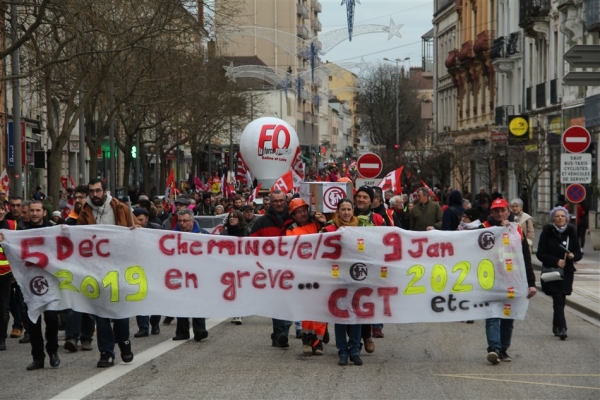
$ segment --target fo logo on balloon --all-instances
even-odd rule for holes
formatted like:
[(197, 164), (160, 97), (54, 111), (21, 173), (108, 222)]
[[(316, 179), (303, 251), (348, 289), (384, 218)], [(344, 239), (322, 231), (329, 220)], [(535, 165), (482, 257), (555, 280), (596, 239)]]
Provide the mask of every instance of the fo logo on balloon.
[(323, 201), (326, 207), (330, 209), (336, 209), (339, 201), (340, 200), (346, 197), (346, 193), (342, 188), (338, 187), (331, 187), (324, 191), (323, 197)]
[(291, 140), (290, 133), (284, 125), (278, 125), (266, 124), (262, 126), (259, 138), (258, 145), (258, 156), (271, 155), (286, 155), (291, 153), (290, 144)]

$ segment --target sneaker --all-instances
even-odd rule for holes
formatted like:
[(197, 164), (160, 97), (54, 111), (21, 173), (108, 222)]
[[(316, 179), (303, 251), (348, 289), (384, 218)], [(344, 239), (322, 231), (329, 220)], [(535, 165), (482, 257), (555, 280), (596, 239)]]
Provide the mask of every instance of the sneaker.
[(231, 322), (236, 324), (237, 325), (242, 325), (242, 318), (240, 317), (237, 317), (233, 318)]
[(312, 355), (313, 353), (313, 351), (312, 346), (308, 345), (309, 344), (304, 344), (302, 348), (302, 351), (304, 355)]
[(77, 352), (78, 350), (77, 345), (77, 341), (74, 339), (68, 339), (65, 341), (64, 348), (64, 349), (72, 353)]
[(21, 330), (17, 328), (13, 328), (12, 332), (10, 334), (10, 338), (20, 338), (22, 334), (22, 330)]
[(110, 367), (114, 365), (114, 357), (111, 353), (107, 352), (102, 352), (101, 355), (100, 359), (97, 364), (97, 368), (105, 368)]
[(81, 340), (81, 350), (84, 351), (89, 351), (93, 350), (90, 340)]
[(487, 360), (492, 364), (499, 364), (500, 362), (500, 358), (499, 354), (495, 351), (490, 351), (487, 356)]
[(30, 343), (30, 338), (28, 333), (26, 332), (20, 340), (19, 338), (19, 343), (23, 344)]
[(373, 328), (372, 338), (384, 338), (384, 333), (383, 335), (382, 329), (377, 328)]
[(375, 350), (375, 344), (372, 338), (370, 337), (371, 338), (364, 339), (365, 345), (365, 349), (367, 353), (373, 353)]
[(129, 340), (125, 340), (127, 341), (119, 342), (118, 344), (121, 354), (121, 358), (123, 362), (128, 363), (132, 361), (133, 361), (134, 355), (131, 349), (131, 343)]
[(323, 342), (320, 340), (318, 340), (312, 347), (312, 353), (315, 355), (323, 355), (324, 351), (323, 346)]
[(499, 357), (501, 362), (511, 362), (512, 360), (512, 358), (508, 355), (506, 351), (501, 351)]

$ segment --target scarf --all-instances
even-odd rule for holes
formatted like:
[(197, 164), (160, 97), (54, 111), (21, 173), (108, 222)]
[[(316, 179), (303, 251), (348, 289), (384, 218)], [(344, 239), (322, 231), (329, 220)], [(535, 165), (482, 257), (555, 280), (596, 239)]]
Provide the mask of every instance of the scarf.
[(112, 197), (107, 193), (106, 199), (103, 205), (99, 206), (94, 205), (88, 195), (86, 202), (91, 208), (96, 224), (115, 225), (115, 215), (110, 203), (111, 203)]
[(568, 225), (566, 222), (562, 227), (558, 227), (555, 223), (552, 224), (558, 233), (562, 233), (567, 229)]
[(358, 219), (356, 216), (352, 216), (351, 220), (347, 223), (343, 221), (339, 218), (339, 214), (335, 213), (332, 218), (332, 220), (331, 220), (336, 227), (339, 228), (343, 226), (358, 226)]
[(460, 226), (459, 224), (458, 230), (470, 230), (479, 228), (479, 227), (481, 224), (480, 220), (478, 218), (477, 220), (467, 223), (461, 221)]

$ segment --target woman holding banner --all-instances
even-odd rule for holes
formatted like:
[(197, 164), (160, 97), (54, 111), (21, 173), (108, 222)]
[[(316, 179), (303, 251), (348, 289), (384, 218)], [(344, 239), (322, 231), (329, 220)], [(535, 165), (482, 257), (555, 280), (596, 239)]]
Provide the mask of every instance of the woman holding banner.
[[(247, 227), (245, 219), (241, 211), (237, 210), (232, 210), (229, 214), (224, 224), (224, 228), (220, 235), (223, 235), (241, 237), (249, 236), (249, 230)], [(242, 325), (242, 317), (234, 317), (230, 322), (238, 325)]]
[[(352, 325), (340, 324), (335, 324), (335, 333), (336, 345), (339, 357), (338, 365), (343, 366), (348, 365), (349, 358), (356, 365), (364, 364), (359, 356), (362, 326), (361, 324)], [(354, 205), (350, 199), (345, 198), (340, 200), (337, 205), (337, 211), (329, 222), (322, 230), (322, 232), (333, 232), (344, 226), (359, 226), (359, 219), (354, 214)]]
[(575, 226), (569, 224), (569, 214), (566, 208), (559, 206), (553, 208), (550, 212), (550, 223), (544, 226), (539, 241), (536, 256), (542, 263), (544, 268), (562, 268), (562, 279), (551, 281), (545, 281), (543, 276), (541, 282), (544, 293), (552, 297), (554, 311), (552, 332), (562, 340), (567, 339), (567, 326), (564, 312), (566, 297), (572, 293), (575, 268), (574, 263), (582, 259), (582, 254)]

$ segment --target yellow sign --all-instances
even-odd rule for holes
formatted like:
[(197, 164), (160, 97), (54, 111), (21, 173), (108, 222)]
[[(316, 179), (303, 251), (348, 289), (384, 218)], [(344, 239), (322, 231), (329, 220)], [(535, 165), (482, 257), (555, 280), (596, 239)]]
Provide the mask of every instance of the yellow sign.
[(528, 132), (529, 128), (529, 124), (527, 120), (525, 118), (521, 117), (515, 117), (510, 121), (509, 125), (509, 129), (510, 133), (514, 135), (519, 137), (524, 135)]

